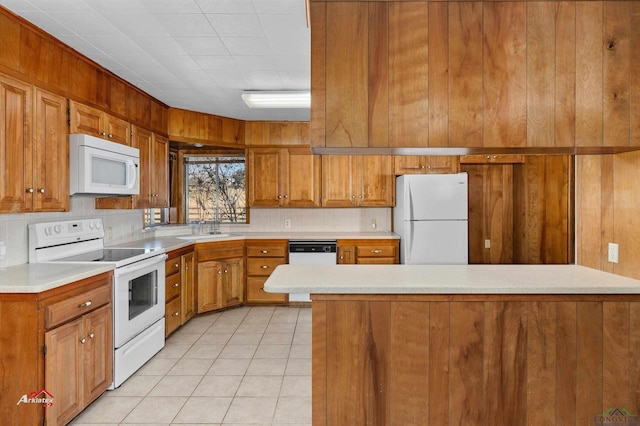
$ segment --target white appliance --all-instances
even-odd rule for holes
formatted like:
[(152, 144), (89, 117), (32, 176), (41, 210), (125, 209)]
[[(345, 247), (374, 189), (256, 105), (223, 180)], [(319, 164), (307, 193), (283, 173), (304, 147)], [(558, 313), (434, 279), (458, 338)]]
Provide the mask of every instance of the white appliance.
[(396, 206), (394, 210), (394, 231), (401, 236), (400, 260), (402, 264), (468, 264), (468, 177), (466, 173), (452, 174), (403, 175), (396, 178)]
[(101, 219), (82, 219), (84, 220), (53, 222), (29, 225), (29, 262), (34, 263), (54, 262), (77, 263), (89, 263), (100, 262), (114, 264), (113, 298), (114, 370), (113, 384), (110, 389), (117, 388), (129, 377), (154, 355), (164, 347), (165, 311), (165, 261), (167, 257), (162, 249), (109, 248), (104, 246), (104, 232)]
[[(306, 265), (335, 265), (337, 262), (337, 241), (333, 240), (310, 241), (308, 240), (289, 240), (289, 264)], [(289, 302), (311, 302), (309, 293), (289, 293)]]
[(139, 194), (139, 167), (140, 159), (139, 149), (87, 135), (81, 134), (69, 134), (70, 185), (70, 195), (81, 193), (119, 195), (132, 195)]

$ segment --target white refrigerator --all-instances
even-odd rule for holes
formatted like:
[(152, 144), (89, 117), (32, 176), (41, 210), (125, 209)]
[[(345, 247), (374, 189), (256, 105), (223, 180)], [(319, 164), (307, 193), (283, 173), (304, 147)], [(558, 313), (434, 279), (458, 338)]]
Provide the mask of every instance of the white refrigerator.
[(402, 264), (468, 264), (468, 177), (466, 173), (452, 174), (404, 175), (396, 177), (396, 206), (394, 210), (394, 231), (401, 236), (400, 259)]

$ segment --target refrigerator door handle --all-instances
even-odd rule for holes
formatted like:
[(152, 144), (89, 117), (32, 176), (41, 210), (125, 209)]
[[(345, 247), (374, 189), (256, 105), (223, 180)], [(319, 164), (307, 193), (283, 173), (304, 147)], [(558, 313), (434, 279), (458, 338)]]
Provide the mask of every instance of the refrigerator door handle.
[(405, 197), (407, 207), (406, 212), (407, 217), (403, 218), (404, 219), (409, 221), (413, 220), (413, 203), (411, 187), (411, 181), (407, 179), (405, 187), (404, 188), (405, 193), (404, 194), (404, 199)]
[(411, 256), (411, 248), (413, 244), (414, 230), (414, 225), (413, 221), (405, 221), (405, 235), (406, 237), (402, 239), (404, 243), (405, 263), (409, 263)]

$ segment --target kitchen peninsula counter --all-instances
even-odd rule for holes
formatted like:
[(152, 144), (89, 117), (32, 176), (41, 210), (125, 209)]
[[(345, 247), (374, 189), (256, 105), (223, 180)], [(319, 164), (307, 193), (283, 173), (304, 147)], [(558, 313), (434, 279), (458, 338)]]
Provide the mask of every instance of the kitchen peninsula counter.
[(574, 265), (467, 265), (461, 266), (357, 265), (321, 266), (282, 265), (277, 268), (265, 284), (265, 290), (272, 292), (312, 292), (312, 347), (313, 425), (394, 424), (429, 425), (590, 425), (609, 409), (624, 409), (633, 414), (640, 413), (640, 281)]

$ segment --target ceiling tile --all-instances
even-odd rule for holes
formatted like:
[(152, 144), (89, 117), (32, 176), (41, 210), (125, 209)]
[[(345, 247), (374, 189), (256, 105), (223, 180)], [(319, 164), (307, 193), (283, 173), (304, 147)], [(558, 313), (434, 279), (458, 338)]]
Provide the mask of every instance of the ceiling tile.
[(309, 76), (308, 72), (296, 70), (291, 70), (287, 71), (280, 71), (280, 76), (284, 86), (286, 90), (309, 90), (310, 88)]
[(277, 69), (282, 70), (302, 70), (307, 72), (307, 75), (309, 75), (310, 69), (310, 58), (302, 57), (299, 55), (278, 55), (272, 57)]
[(68, 36), (60, 36), (59, 39), (66, 44), (71, 45), (79, 52), (88, 57), (92, 57), (94, 55), (102, 55), (106, 52), (102, 52), (99, 48), (80, 37), (75, 35), (70, 35)]
[(288, 89), (283, 84), (278, 71), (243, 71), (243, 74), (249, 83), (247, 90), (283, 90)]
[(202, 12), (195, 0), (139, 0), (149, 13), (161, 13), (165, 14), (184, 13), (192, 14)]
[(273, 36), (310, 37), (310, 30), (306, 25), (306, 17), (303, 15), (261, 15), (259, 20), (265, 35), (268, 37)]
[(305, 57), (310, 58), (310, 38), (273, 37), (268, 37), (267, 40), (271, 51), (273, 55), (297, 55), (301, 57)]
[(115, 13), (123, 14), (126, 10), (126, 13), (148, 13), (141, 0), (85, 0), (88, 6), (102, 14)]
[(241, 55), (270, 55), (270, 49), (266, 39), (261, 37), (222, 37), (222, 40), (227, 49), (232, 56)]
[(203, 70), (237, 70), (238, 66), (233, 58), (229, 55), (203, 55), (201, 56), (192, 56), (192, 57), (200, 67)]
[(217, 84), (225, 87), (229, 89), (235, 89), (246, 90), (249, 84), (242, 73), (236, 71), (218, 70), (206, 70), (207, 75)]
[(114, 34), (118, 30), (110, 22), (106, 20), (99, 14), (91, 10), (87, 11), (81, 12), (51, 12), (50, 16), (60, 22), (63, 22), (66, 27), (72, 30), (75, 34), (83, 36), (92, 35), (107, 35)]
[(295, 14), (303, 16), (306, 16), (305, 0), (271, 0), (267, 1), (263, 0), (253, 0), (254, 7), (259, 14)]
[(172, 55), (159, 55), (155, 57), (155, 58), (160, 65), (169, 70), (195, 70), (200, 68), (195, 61), (189, 56), (185, 55), (180, 56)]
[(187, 54), (183, 47), (173, 38), (168, 36), (164, 37), (144, 37), (135, 36), (132, 39), (139, 47), (147, 53), (153, 56), (156, 55), (185, 55)]
[(132, 36), (134, 35), (139, 36), (152, 37), (169, 36), (169, 32), (163, 27), (155, 15), (143, 13), (103, 13), (104, 18), (109, 20), (117, 28), (123, 33)]
[(208, 37), (217, 35), (205, 16), (201, 14), (153, 14), (164, 28), (164, 29), (174, 36), (179, 37)]
[(44, 12), (38, 12), (24, 11), (18, 14), (25, 19), (33, 23), (48, 33), (56, 36), (57, 37), (65, 35), (75, 35), (75, 33), (58, 21), (54, 19), (49, 15)]
[(220, 38), (216, 37), (178, 37), (174, 39), (184, 50), (189, 55), (197, 56), (206, 55), (226, 55), (229, 53), (227, 49)]
[(255, 71), (268, 70), (276, 70), (277, 68), (275, 62), (271, 56), (258, 56), (254, 55), (248, 56), (242, 56), (238, 55), (233, 57), (234, 60), (240, 70), (251, 70)]
[(21, 16), (23, 15), (17, 12), (28, 11), (39, 11), (40, 9), (34, 5), (27, 1), (23, 0), (0, 0), (0, 5), (1, 5), (10, 10), (11, 10)]
[(264, 35), (261, 26), (260, 21), (256, 15), (252, 14), (207, 14), (206, 16), (209, 21), (219, 36), (231, 36), (254, 37), (260, 37)]
[(37, 5), (41, 10), (49, 12), (58, 11), (72, 12), (73, 11), (86, 11), (90, 9), (88, 5), (84, 1), (80, 0), (38, 0)]
[(213, 1), (209, 0), (196, 0), (203, 13), (238, 13), (242, 14), (247, 13), (255, 13), (255, 9), (251, 0), (217, 0)]
[(88, 36), (84, 38), (85, 40), (98, 48), (106, 54), (124, 54), (128, 55), (137, 54), (145, 54), (145, 51), (127, 37), (119, 34), (113, 34), (115, 35), (103, 36)]

